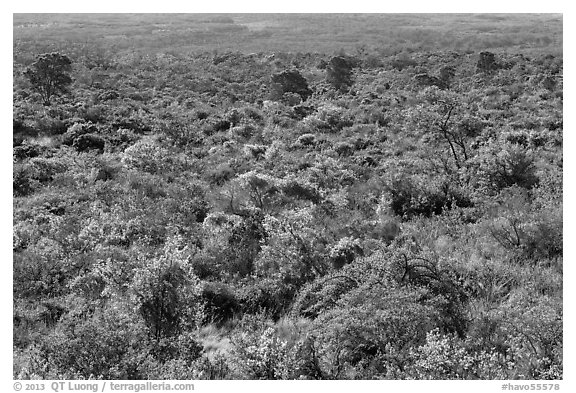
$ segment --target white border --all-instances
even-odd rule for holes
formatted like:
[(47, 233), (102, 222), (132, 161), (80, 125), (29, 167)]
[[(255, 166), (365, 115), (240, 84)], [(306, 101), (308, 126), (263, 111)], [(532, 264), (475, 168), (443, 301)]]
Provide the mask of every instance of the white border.
[[(337, 13), (341, 12), (366, 13), (452, 13), (500, 12), (505, 13), (564, 13), (564, 54), (565, 65), (564, 92), (567, 108), (573, 108), (574, 81), (571, 73), (574, 69), (572, 43), (573, 43), (575, 19), (567, 1), (504, 1), (492, 0), (472, 2), (438, 1), (413, 1), (384, 4), (374, 1), (357, 0), (337, 3), (324, 1), (316, 2), (303, 0), (273, 1), (212, 1), (206, 4), (193, 1), (169, 1), (142, 3), (103, 0), (95, 2), (67, 1), (45, 1), (33, 0), (1, 6), (8, 12), (2, 12), (1, 19), (4, 31), (2, 42), (4, 57), (0, 90), (3, 110), (3, 123), (1, 166), (2, 201), (0, 233), (1, 266), (0, 276), (2, 280), (1, 312), (5, 319), (2, 325), (0, 386), (2, 391), (12, 392), (12, 303), (12, 264), (11, 249), (12, 227), (12, 196), (10, 182), (12, 175), (11, 145), (12, 69), (12, 13), (31, 12), (65, 13), (120, 12), (147, 13), (284, 13)], [(195, 390), (228, 391), (232, 388), (242, 391), (268, 391), (279, 388), (294, 389), (309, 391), (321, 389), (323, 391), (357, 389), (372, 391), (396, 391), (481, 392), (500, 391), (502, 382), (496, 381), (362, 381), (358, 382), (340, 381), (303, 382), (197, 381)], [(573, 259), (574, 254), (572, 222), (574, 224), (574, 186), (573, 175), (576, 171), (572, 154), (564, 154), (564, 229), (565, 249), (564, 262), (565, 292), (564, 379), (561, 383), (561, 391), (576, 391), (573, 355), (575, 347), (572, 332), (574, 317), (571, 301), (574, 297), (574, 286), (570, 283), (574, 275)], [(571, 152), (574, 145), (573, 116), (571, 111), (566, 111), (564, 121), (564, 152)]]

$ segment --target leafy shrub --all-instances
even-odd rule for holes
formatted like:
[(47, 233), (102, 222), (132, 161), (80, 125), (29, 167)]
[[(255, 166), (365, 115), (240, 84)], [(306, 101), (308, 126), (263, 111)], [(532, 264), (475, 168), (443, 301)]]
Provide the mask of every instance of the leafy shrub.
[(230, 134), (235, 137), (239, 138), (248, 139), (252, 137), (255, 133), (257, 129), (257, 128), (253, 123), (249, 122), (244, 122), (236, 126), (230, 128)]
[(132, 287), (134, 299), (148, 329), (150, 333), (157, 341), (163, 338), (176, 335), (186, 328), (197, 326), (202, 320), (203, 305), (201, 299), (201, 290), (198, 280), (192, 271), (189, 264), (190, 258), (188, 246), (178, 250), (178, 245), (174, 240), (168, 242), (165, 246), (162, 254), (136, 270)]
[[(101, 312), (86, 320), (68, 321), (62, 328), (51, 333), (43, 340), (39, 350), (39, 358), (36, 364), (32, 366), (29, 372), (46, 378), (58, 376), (73, 379), (101, 378), (106, 379), (138, 379), (143, 376), (137, 371), (141, 358), (146, 352), (146, 338), (139, 324), (126, 315), (113, 310), (106, 312)], [(84, 349), (90, 347), (90, 352)]]
[(112, 90), (108, 90), (108, 91), (103, 92), (98, 95), (98, 100), (101, 101), (108, 101), (117, 99), (121, 96), (120, 95), (117, 91)]
[(261, 380), (290, 379), (298, 377), (302, 362), (298, 352), (300, 346), (291, 344), (281, 338), (271, 322), (264, 320), (262, 316), (250, 316), (241, 321), (242, 331), (232, 337), (233, 350), (232, 355), (239, 374), (244, 378)]
[(477, 70), (482, 72), (489, 73), (499, 69), (501, 66), (496, 60), (495, 54), (490, 52), (484, 51), (479, 54), (479, 59), (476, 66)]
[(408, 218), (421, 215), (427, 217), (440, 214), (446, 210), (455, 207), (466, 207), (471, 205), (471, 202), (465, 193), (457, 189), (448, 183), (427, 182), (422, 178), (415, 177), (411, 178), (398, 178), (393, 180), (388, 186), (389, 193), (390, 207), (395, 214), (402, 217)]
[(105, 159), (97, 161), (97, 167), (93, 169), (92, 174), (95, 181), (107, 181), (115, 179), (121, 171), (121, 166), (118, 162)]
[(304, 134), (298, 137), (297, 141), (295, 142), (299, 145), (304, 146), (312, 146), (316, 144), (316, 137), (314, 134), (308, 133), (309, 134)]
[(273, 94), (275, 98), (281, 97), (286, 93), (294, 93), (300, 96), (303, 101), (309, 98), (312, 94), (312, 92), (308, 86), (306, 79), (302, 76), (298, 70), (287, 70), (280, 73), (273, 74), (271, 77), (271, 86)]
[(529, 294), (523, 289), (512, 294), (507, 301), (494, 313), (496, 318), (500, 319), (499, 329), (505, 337), (511, 354), (516, 365), (517, 378), (552, 379), (562, 378), (562, 311), (560, 305), (555, 298), (548, 296), (539, 296), (535, 294)]
[(211, 322), (219, 324), (224, 322), (233, 318), (240, 308), (239, 304), (233, 289), (224, 283), (214, 282), (207, 282), (203, 284), (202, 295), (202, 300), (204, 304), (204, 323)]
[(182, 164), (180, 157), (170, 153), (169, 150), (157, 142), (150, 139), (142, 139), (124, 151), (122, 158), (122, 163), (129, 169), (133, 169), (138, 170), (152, 174), (167, 173), (178, 169)]
[(535, 264), (541, 262), (553, 260), (561, 256), (563, 248), (562, 243), (562, 219), (560, 209), (549, 205), (538, 210), (533, 209), (528, 191), (517, 186), (513, 186), (499, 193), (500, 204), (496, 210), (497, 214), (495, 218), (486, 220), (486, 227), (489, 234), (500, 246), (514, 254), (512, 261)]
[(31, 158), (40, 156), (46, 149), (42, 146), (25, 142), (13, 148), (13, 157), (18, 160), (22, 160), (26, 158)]
[(288, 286), (292, 292), (305, 283), (326, 272), (328, 263), (324, 254), (321, 238), (311, 225), (312, 214), (309, 208), (302, 208), (292, 212), (288, 217), (278, 217), (266, 216), (263, 222), (266, 235), (266, 242), (262, 244), (261, 250), (255, 262), (255, 271), (257, 275), (265, 277), (272, 277)]
[(253, 145), (248, 144), (244, 145), (244, 154), (250, 158), (253, 158), (257, 160), (263, 158), (266, 152), (267, 146), (261, 145)]
[(90, 122), (85, 123), (83, 122), (76, 122), (68, 127), (66, 131), (62, 136), (62, 143), (69, 146), (72, 146), (75, 140), (79, 137), (86, 134), (98, 134), (98, 129), (96, 125)]
[(346, 269), (353, 265), (347, 265), (337, 272), (318, 278), (302, 287), (293, 303), (291, 310), (291, 315), (314, 319), (318, 317), (321, 313), (337, 306), (337, 301), (345, 294), (354, 288), (358, 287), (360, 283), (355, 275), (355, 271)]
[(242, 312), (246, 314), (251, 314), (255, 315), (261, 313), (269, 316), (274, 319), (277, 319), (287, 310), (294, 295), (293, 290), (281, 282), (272, 278), (262, 278), (253, 282), (246, 284), (239, 290), (238, 297)]
[(427, 73), (423, 73), (415, 76), (415, 79), (420, 86), (435, 86), (439, 88), (443, 89), (447, 87), (446, 83), (441, 79), (437, 77), (428, 75)]
[(206, 172), (207, 180), (211, 183), (220, 186), (222, 185), (234, 177), (235, 173), (234, 169), (227, 163), (223, 163), (218, 165), (213, 169)]
[(191, 365), (197, 359), (201, 356), (203, 348), (192, 333), (181, 333), (176, 337), (166, 338), (153, 342), (150, 346), (150, 352), (154, 359), (161, 364), (167, 363), (172, 360), (178, 360), (187, 365)]
[(467, 347), (467, 343), (451, 335), (442, 335), (437, 329), (427, 333), (426, 343), (412, 352), (414, 363), (409, 366), (407, 373), (415, 379), (440, 379), (444, 380), (453, 379), (509, 379), (512, 375), (511, 369), (515, 366), (511, 356), (501, 354), (495, 351), (470, 352)]
[(405, 289), (392, 290), (379, 286), (369, 288), (363, 287), (352, 291), (339, 300), (339, 306), (323, 313), (315, 320), (311, 331), (314, 336), (314, 340), (323, 373), (329, 378), (353, 378), (358, 371), (371, 365), (371, 360), (377, 360), (377, 369), (374, 374), (385, 374), (392, 369), (402, 369), (407, 364), (408, 358), (407, 348), (423, 343), (427, 333), (434, 325), (437, 313), (431, 303), (423, 300), (423, 293), (417, 290)]
[(299, 119), (302, 119), (311, 114), (315, 111), (315, 107), (311, 105), (307, 105), (301, 104), (303, 105), (297, 105), (292, 107), (295, 116)]
[(324, 132), (335, 133), (340, 131), (346, 127), (352, 126), (353, 121), (348, 114), (345, 109), (331, 104), (329, 104), (318, 107), (316, 113), (313, 114), (305, 118), (302, 122), (303, 127), (309, 131), (309, 133)]
[(38, 182), (36, 179), (37, 175), (37, 171), (34, 166), (28, 163), (24, 163), (20, 164), (14, 164), (13, 171), (13, 192), (14, 196), (26, 196), (32, 193), (38, 186)]
[(535, 157), (533, 151), (524, 149), (520, 146), (511, 144), (504, 144), (497, 147), (495, 145), (485, 146), (478, 155), (472, 162), (473, 172), (479, 187), (489, 193), (496, 193), (505, 188), (516, 185), (525, 188), (531, 188), (537, 184), (539, 180), (536, 174)]
[(417, 61), (409, 57), (408, 53), (403, 52), (398, 55), (392, 60), (391, 59), (390, 65), (395, 69), (399, 71), (401, 71), (409, 67), (414, 67), (418, 65)]
[(283, 195), (287, 197), (297, 199), (310, 201), (316, 204), (320, 202), (322, 198), (320, 191), (310, 183), (294, 178), (286, 178), (281, 182), (280, 187)]
[(334, 150), (341, 156), (349, 156), (353, 154), (355, 149), (355, 146), (348, 142), (340, 142), (335, 145)]
[(74, 139), (72, 146), (78, 150), (78, 151), (82, 152), (90, 150), (95, 150), (101, 153), (103, 152), (105, 145), (105, 139), (100, 136), (96, 134), (92, 134), (84, 134)]
[(333, 266), (338, 269), (342, 267), (346, 264), (352, 263), (356, 256), (363, 256), (363, 251), (358, 240), (352, 238), (346, 237), (339, 240), (330, 250), (329, 254)]
[(166, 379), (168, 378), (178, 380), (213, 380), (232, 379), (234, 376), (231, 371), (227, 360), (223, 355), (218, 355), (213, 358), (203, 354), (191, 362), (189, 362), (178, 357), (170, 359), (165, 362), (161, 363), (149, 358), (144, 361), (140, 368), (143, 376), (150, 379)]
[(63, 134), (67, 131), (67, 127), (66, 122), (58, 118), (54, 118), (46, 115), (38, 118), (34, 120), (33, 128), (35, 128), (39, 134), (46, 135), (59, 135)]
[(353, 84), (352, 75), (352, 70), (357, 64), (354, 60), (344, 56), (336, 56), (331, 58), (326, 67), (326, 81), (337, 90), (343, 91), (350, 88)]
[(223, 131), (227, 131), (232, 127), (232, 123), (228, 120), (224, 119), (217, 119), (211, 123), (210, 127), (205, 129), (204, 133), (207, 135), (210, 135), (214, 133)]

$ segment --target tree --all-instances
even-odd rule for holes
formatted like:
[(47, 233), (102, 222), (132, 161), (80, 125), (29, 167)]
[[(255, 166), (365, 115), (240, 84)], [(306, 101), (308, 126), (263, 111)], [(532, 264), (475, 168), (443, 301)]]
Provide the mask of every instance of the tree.
[(427, 134), (430, 141), (439, 142), (448, 147), (456, 168), (460, 169), (471, 157), (470, 146), (471, 142), (482, 130), (483, 125), (482, 120), (474, 116), (463, 118), (464, 102), (468, 97), (452, 91), (441, 90), (435, 85), (424, 89), (420, 95), (424, 104), (410, 109), (412, 112), (409, 116), (417, 125), (421, 129)]
[(286, 93), (294, 93), (299, 95), (303, 102), (312, 95), (312, 91), (308, 86), (307, 80), (301, 75), (299, 71), (294, 69), (295, 70), (288, 70), (275, 74), (271, 76), (271, 88), (273, 97), (281, 98)]
[(72, 68), (72, 61), (66, 56), (56, 52), (48, 54), (43, 54), (38, 57), (37, 61), (31, 64), (26, 70), (24, 74), (30, 81), (34, 90), (41, 95), (44, 105), (50, 105), (50, 101), (53, 96), (65, 93), (68, 86), (72, 83), (72, 79), (69, 74)]
[(336, 89), (341, 91), (345, 91), (353, 85), (352, 71), (356, 64), (352, 59), (342, 56), (334, 56), (329, 62), (326, 69), (327, 70), (326, 81)]
[(501, 68), (500, 64), (496, 60), (495, 54), (490, 52), (485, 51), (480, 53), (478, 62), (477, 63), (477, 71), (479, 72), (490, 73)]

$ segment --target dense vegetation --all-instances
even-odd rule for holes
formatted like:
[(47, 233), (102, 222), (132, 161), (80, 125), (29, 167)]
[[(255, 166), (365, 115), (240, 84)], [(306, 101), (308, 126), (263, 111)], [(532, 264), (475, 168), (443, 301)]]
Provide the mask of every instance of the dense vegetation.
[[(401, 31), (386, 48), (310, 52), (278, 51), (246, 53), (262, 36), (257, 36), (238, 52), (160, 50), (163, 44), (186, 41), (176, 35), (124, 49), (111, 46), (94, 20), (87, 24), (93, 41), (80, 45), (85, 36), (57, 38), (63, 25), (53, 22), (73, 16), (15, 17), (13, 146), (14, 378), (202, 379), (562, 379), (562, 159), (563, 101), (561, 27), (551, 23), (531, 33), (541, 41), (514, 37), (491, 45), (470, 39), (465, 50), (434, 39), (443, 35), (434, 25), (417, 37), (433, 47), (408, 49)], [(493, 16), (492, 29), (505, 29), (532, 18)], [(46, 98), (46, 63), (62, 87)], [(209, 25), (235, 26), (232, 16), (210, 16)], [(128, 27), (147, 38), (148, 28), (140, 21)], [(426, 16), (397, 16), (424, 25)], [(34, 39), (34, 29), (44, 29), (45, 41)], [(350, 26), (372, 26), (350, 16)], [(451, 16), (473, 21), (480, 16)], [(290, 37), (275, 47), (291, 46)]]

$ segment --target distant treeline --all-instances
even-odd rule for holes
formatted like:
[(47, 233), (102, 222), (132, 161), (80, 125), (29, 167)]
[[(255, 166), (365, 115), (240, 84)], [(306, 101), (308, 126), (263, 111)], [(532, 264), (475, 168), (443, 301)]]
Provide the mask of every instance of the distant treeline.
[(378, 51), (384, 54), (395, 54), (402, 51), (415, 51), (447, 49), (465, 51), (495, 50), (500, 51), (536, 50), (559, 54), (562, 50), (562, 15), (554, 14), (233, 14), (226, 15), (215, 14), (14, 14), (14, 52), (43, 53), (81, 45), (112, 47), (117, 51), (137, 49), (146, 52), (166, 52), (175, 53), (205, 51), (238, 51), (246, 53), (261, 51), (319, 52), (332, 53), (341, 50), (349, 51), (362, 50)]

